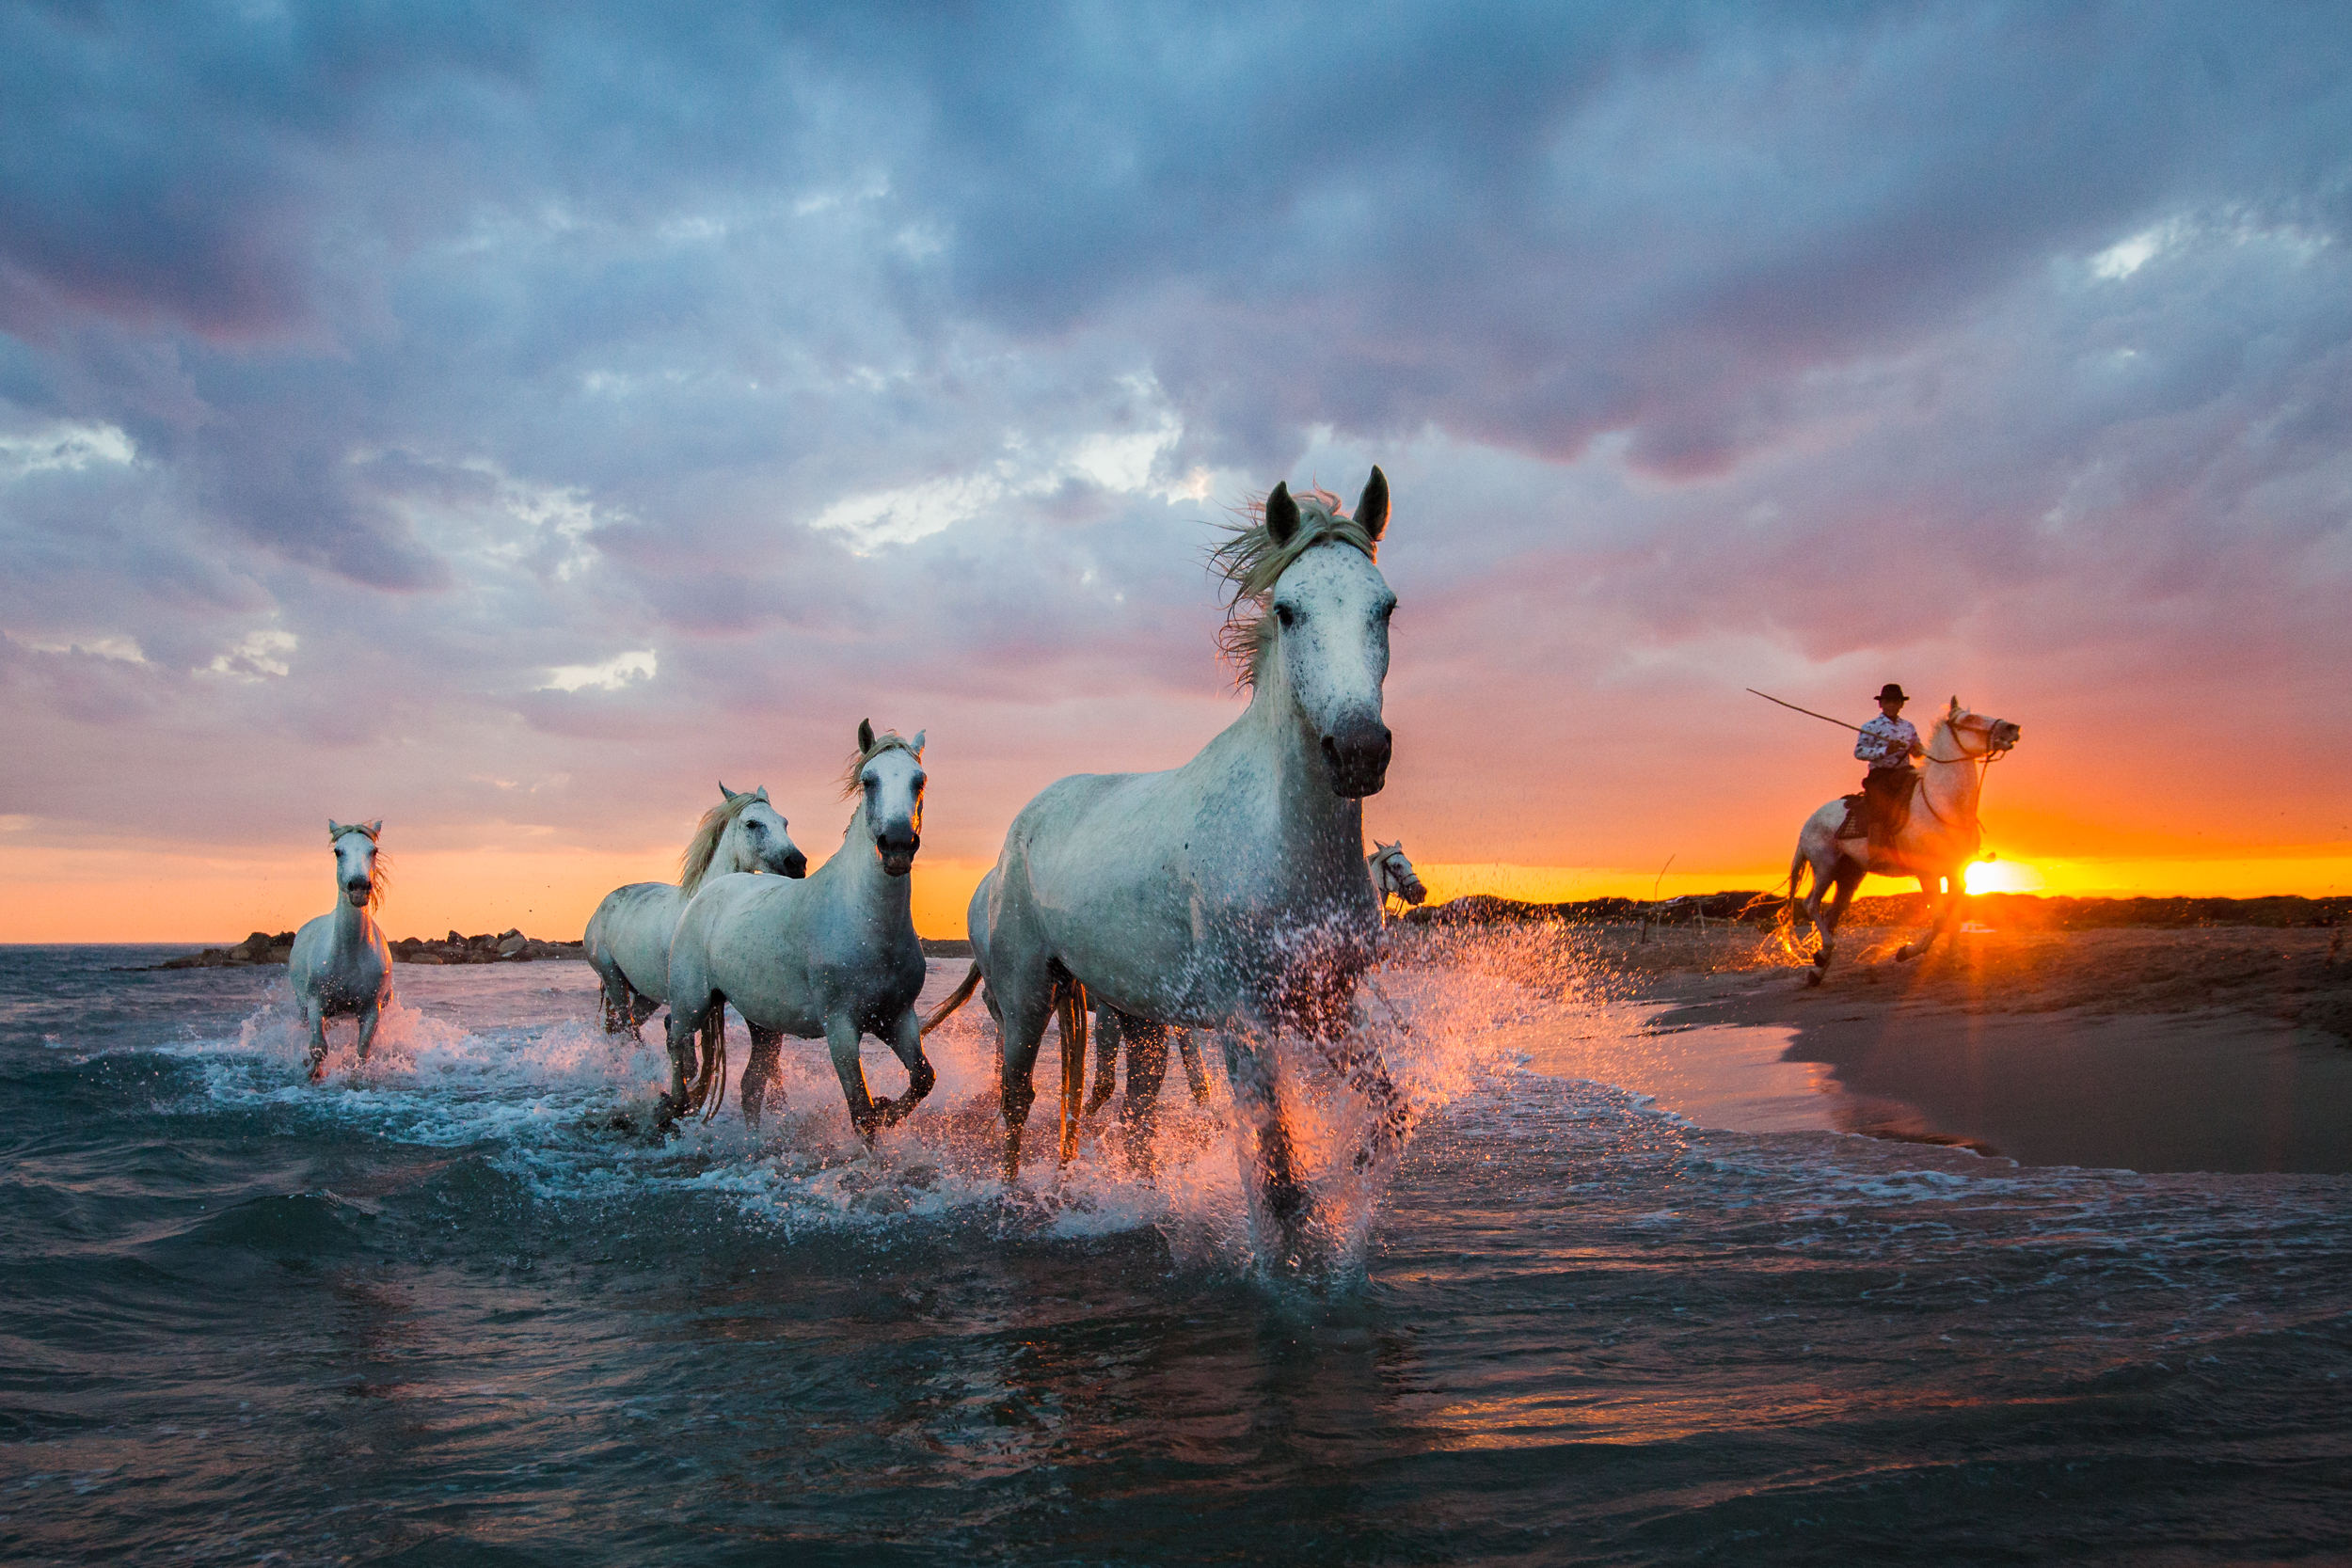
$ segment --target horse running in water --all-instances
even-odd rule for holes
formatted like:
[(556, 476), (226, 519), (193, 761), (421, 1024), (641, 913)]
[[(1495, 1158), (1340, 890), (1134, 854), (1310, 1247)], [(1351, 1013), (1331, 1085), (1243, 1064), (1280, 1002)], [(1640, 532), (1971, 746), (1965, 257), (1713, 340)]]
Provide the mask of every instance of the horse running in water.
[[(1401, 1139), (1408, 1110), (1373, 1046), (1348, 1042), (1355, 982), (1374, 959), (1381, 912), (1362, 859), (1362, 799), (1383, 787), (1392, 741), (1380, 717), (1393, 596), (1374, 561), (1390, 512), (1386, 479), (1375, 467), (1351, 517), (1321, 491), (1300, 499), (1278, 483), (1255, 522), (1237, 527), (1213, 558), (1232, 593), (1220, 646), (1241, 668), (1249, 707), (1186, 765), (1164, 773), (1070, 776), (1048, 787), (1022, 811), (968, 911), (976, 963), (953, 1003), (980, 984), (1003, 1031), (1004, 1179), (1017, 1180), (1036, 1057), (1048, 1018), (1059, 1017), (1063, 1041), (1062, 1161), (1075, 1153), (1089, 1001), (1140, 1044), (1170, 1028), (1210, 1030), (1220, 1043), (1242, 1128), (1254, 1227), (1289, 1255), (1311, 1207), (1279, 1103), (1275, 1036), (1283, 1029), (1308, 1037), (1382, 1116), (1360, 1164)], [(1164, 1042), (1140, 1057), (1165, 1067)]]
[(586, 958), (600, 978), (603, 1027), (608, 1034), (637, 1034), (644, 1022), (668, 1000), (669, 944), (681, 911), (707, 876), (764, 871), (794, 879), (806, 876), (807, 859), (788, 836), (787, 820), (772, 808), (764, 785), (751, 792), (733, 792), (720, 782), (721, 801), (705, 814), (681, 857), (678, 883), (645, 882), (623, 886), (607, 895), (589, 921), (583, 937)]
[(347, 825), (329, 820), (330, 844), (336, 862), (337, 902), (333, 910), (301, 926), (289, 956), (290, 981), (297, 1007), (310, 1031), (308, 1078), (312, 1084), (322, 1081), (326, 1052), (326, 1022), (329, 1017), (357, 1017), (358, 1059), (366, 1062), (383, 1012), (394, 1000), (389, 945), (373, 915), (387, 891), (387, 876), (376, 847), (383, 821)]
[[(686, 905), (670, 943), (667, 1037), (673, 1081), (664, 1104), (673, 1115), (694, 1108), (723, 1088), (723, 1006), (731, 1002), (749, 1025), (753, 1044), (739, 1088), (745, 1120), (757, 1125), (784, 1036), (826, 1038), (854, 1128), (866, 1142), (912, 1111), (934, 1085), (914, 1005), (926, 977), (925, 959), (912, 922), (909, 875), (919, 847), (925, 774), (920, 761), (924, 734), (910, 741), (860, 722), (857, 753), (846, 770), (843, 794), (858, 800), (839, 851), (803, 881), (733, 873), (707, 879)], [(863, 1074), (859, 1042), (869, 1032), (887, 1043), (910, 1074), (904, 1097), (872, 1100)], [(700, 1079), (691, 1089), (686, 1075), (698, 1035), (705, 1043)]]
[[(1820, 984), (1833, 960), (1836, 927), (1865, 874), (1916, 878), (1928, 899), (1926, 933), (1897, 949), (1898, 963), (1925, 955), (1959, 918), (1966, 865), (1980, 857), (1981, 834), (1978, 812), (1985, 768), (2018, 744), (2020, 725), (1970, 713), (1954, 697), (1934, 726), (1909, 816), (1887, 853), (1875, 850), (1867, 838), (1837, 837), (1848, 812), (1843, 800), (1827, 802), (1804, 823), (1792, 862), (1788, 895), (1793, 926), (1810, 925), (1819, 940), (1807, 983)], [(1806, 896), (1802, 883), (1808, 866), (1812, 873), (1812, 891)], [(1829, 910), (1821, 909), (1823, 895), (1835, 891)]]

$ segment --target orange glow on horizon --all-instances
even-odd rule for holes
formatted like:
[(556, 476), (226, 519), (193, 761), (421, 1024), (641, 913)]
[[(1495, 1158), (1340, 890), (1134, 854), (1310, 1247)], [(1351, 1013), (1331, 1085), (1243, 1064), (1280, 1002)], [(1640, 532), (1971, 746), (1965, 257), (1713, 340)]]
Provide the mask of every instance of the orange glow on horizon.
[[(324, 844), (315, 848), (213, 852), (0, 846), (0, 942), (140, 942), (227, 944), (254, 930), (288, 930), (328, 910), (334, 898)], [(605, 893), (628, 882), (666, 879), (675, 870), (675, 850), (464, 849), (403, 851), (387, 846), (392, 884), (379, 917), (392, 938), (519, 929), (550, 940), (576, 940)], [(1995, 861), (1972, 867), (1971, 890), (2083, 896), (2179, 895), (2248, 897), (2289, 893), (2319, 897), (2352, 891), (2352, 854), (2320, 853), (2278, 858)], [(1787, 867), (1671, 869), (1437, 863), (1417, 865), (1434, 904), (1476, 893), (1542, 903), (1620, 896), (1637, 899), (1782, 886)], [(925, 857), (917, 861), (911, 891), (915, 927), (927, 938), (961, 938), (970, 895), (993, 860)], [(1867, 895), (1912, 891), (1915, 883), (1873, 878), (1861, 890)]]

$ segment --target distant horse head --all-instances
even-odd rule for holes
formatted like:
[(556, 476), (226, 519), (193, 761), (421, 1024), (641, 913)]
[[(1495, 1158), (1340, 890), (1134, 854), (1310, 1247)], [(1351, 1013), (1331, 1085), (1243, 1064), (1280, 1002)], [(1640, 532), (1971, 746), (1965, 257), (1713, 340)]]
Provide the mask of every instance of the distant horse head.
[(1281, 690), (1314, 738), (1334, 794), (1359, 799), (1381, 790), (1391, 753), (1391, 734), (1382, 721), (1382, 687), (1389, 661), (1389, 623), (1397, 600), (1374, 562), (1390, 513), (1386, 477), (1375, 466), (1351, 517), (1336, 512), (1339, 498), (1318, 489), (1296, 498), (1279, 483), (1257, 511), (1260, 520), (1241, 525), (1212, 554), (1213, 564), (1232, 587), (1219, 648), (1242, 670), (1242, 680), (1260, 691)]
[(388, 884), (387, 866), (380, 863), (377, 845), (383, 820), (363, 824), (341, 824), (329, 818), (330, 843), (336, 861), (339, 893), (355, 908), (373, 909), (380, 905)]
[(1383, 903), (1393, 895), (1408, 906), (1419, 906), (1426, 900), (1427, 892), (1403, 849), (1401, 841), (1391, 845), (1380, 845), (1375, 841), (1375, 850), (1367, 860), (1375, 889)]
[(707, 875), (736, 872), (764, 871), (788, 878), (803, 878), (807, 869), (806, 857), (789, 838), (787, 820), (771, 807), (764, 785), (751, 792), (733, 792), (721, 782), (722, 801), (705, 814), (681, 858), (680, 887), (690, 897)]
[(868, 720), (860, 721), (857, 752), (845, 770), (843, 794), (859, 800), (862, 819), (885, 873), (894, 877), (907, 875), (919, 849), (924, 788), (928, 779), (919, 760), (927, 732), (919, 732), (911, 741), (891, 731), (877, 737)]
[[(1941, 724), (1949, 729), (1963, 756), (1971, 760), (1996, 757), (2004, 754), (2015, 746), (2021, 737), (2021, 726), (2011, 721), (1997, 720), (1971, 712), (1954, 695)], [(1934, 758), (1931, 748), (1931, 760), (1959, 760), (1948, 758)]]

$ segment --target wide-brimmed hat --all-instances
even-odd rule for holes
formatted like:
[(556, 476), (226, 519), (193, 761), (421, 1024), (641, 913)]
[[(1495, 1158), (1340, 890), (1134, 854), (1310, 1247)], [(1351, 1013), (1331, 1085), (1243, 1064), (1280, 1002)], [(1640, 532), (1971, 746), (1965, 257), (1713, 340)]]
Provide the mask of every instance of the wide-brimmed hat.
[(1899, 684), (1890, 682), (1883, 686), (1877, 698), (1881, 702), (1908, 702), (1908, 697)]

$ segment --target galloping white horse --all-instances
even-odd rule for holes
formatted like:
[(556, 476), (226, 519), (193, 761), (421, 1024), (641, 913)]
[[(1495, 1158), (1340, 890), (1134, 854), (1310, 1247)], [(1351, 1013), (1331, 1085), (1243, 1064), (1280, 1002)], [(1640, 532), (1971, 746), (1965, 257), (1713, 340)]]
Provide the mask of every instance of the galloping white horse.
[(603, 1027), (608, 1034), (634, 1033), (669, 997), (667, 973), (670, 940), (684, 906), (709, 874), (764, 871), (794, 879), (806, 876), (806, 856), (789, 840), (787, 820), (771, 807), (765, 786), (745, 793), (732, 792), (721, 782), (722, 801), (705, 814), (681, 857), (679, 883), (646, 882), (623, 886), (605, 895), (584, 931), (585, 955), (601, 980)]
[(1418, 907), (1426, 900), (1427, 894), (1411, 863), (1405, 853), (1400, 840), (1396, 844), (1381, 845), (1375, 841), (1375, 852), (1366, 858), (1366, 863), (1385, 920), (1388, 914), (1388, 902), (1391, 897), (1397, 898), (1405, 908)]
[[(783, 1035), (826, 1038), (854, 1127), (870, 1145), (877, 1131), (901, 1120), (930, 1090), (935, 1075), (922, 1050), (914, 1003), (926, 978), (925, 959), (912, 922), (909, 874), (919, 847), (925, 773), (919, 761), (925, 736), (877, 736), (863, 721), (842, 793), (859, 800), (839, 851), (803, 881), (732, 873), (705, 880), (679, 918), (670, 947), (667, 1040), (674, 1074), (665, 1104), (673, 1115), (701, 1101), (686, 1082), (697, 1033), (706, 1039), (701, 1084), (719, 1088), (724, 1004), (732, 1003), (750, 1026), (753, 1044), (739, 1091), (746, 1121), (757, 1125)], [(859, 1059), (860, 1040), (868, 1031), (887, 1042), (910, 1073), (908, 1090), (901, 1099), (870, 1099)]]
[(1064, 1029), (1062, 1159), (1074, 1153), (1087, 1000), (1128, 1022), (1216, 1031), (1243, 1123), (1254, 1225), (1279, 1227), (1286, 1252), (1309, 1205), (1279, 1103), (1274, 1033), (1289, 1027), (1321, 1043), (1335, 1066), (1382, 1110), (1381, 1141), (1401, 1136), (1406, 1107), (1373, 1049), (1342, 1049), (1357, 977), (1373, 961), (1380, 911), (1362, 860), (1361, 799), (1382, 788), (1392, 741), (1380, 718), (1393, 595), (1373, 561), (1390, 512), (1387, 480), (1375, 467), (1351, 519), (1334, 511), (1338, 498), (1274, 487), (1258, 524), (1237, 529), (1213, 558), (1233, 592), (1220, 645), (1246, 668), (1249, 707), (1187, 764), (1169, 772), (1065, 777), (1036, 797), (1012, 823), (998, 863), (976, 892), (968, 916), (978, 979), (1003, 1027), (1004, 1178), (1017, 1180), (1034, 1065), (1048, 1017), (1059, 1012)]
[[(1819, 985), (1834, 957), (1836, 929), (1865, 874), (1916, 878), (1929, 901), (1927, 934), (1897, 949), (1899, 963), (1924, 955), (1959, 917), (1966, 864), (1978, 858), (1982, 837), (1977, 815), (1985, 768), (2017, 745), (2021, 726), (1968, 712), (1955, 696), (1933, 728), (1921, 784), (1917, 786), (1908, 820), (1896, 838), (1892, 855), (1875, 850), (1867, 838), (1838, 838), (1846, 815), (1845, 801), (1834, 800), (1815, 812), (1802, 827), (1790, 872), (1790, 907), (1801, 911), (1795, 924), (1810, 924), (1820, 940), (1807, 983)], [(1803, 897), (1802, 877), (1808, 866), (1814, 875), (1811, 894)], [(1835, 896), (1826, 914), (1821, 908), (1823, 894), (1835, 887)]]
[(298, 1009), (310, 1029), (309, 1080), (322, 1081), (326, 1046), (324, 1027), (328, 1017), (358, 1017), (358, 1057), (366, 1062), (383, 1010), (392, 1003), (391, 959), (388, 944), (372, 913), (384, 897), (388, 879), (376, 847), (383, 821), (347, 825), (329, 820), (330, 844), (335, 857), (338, 897), (334, 910), (302, 925), (289, 957), (290, 980)]

